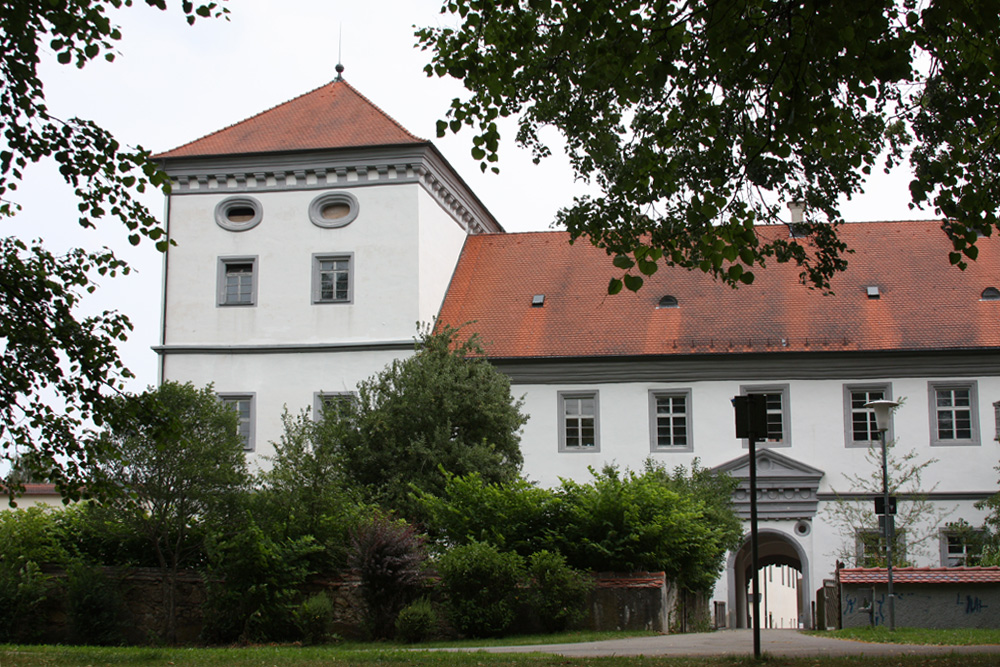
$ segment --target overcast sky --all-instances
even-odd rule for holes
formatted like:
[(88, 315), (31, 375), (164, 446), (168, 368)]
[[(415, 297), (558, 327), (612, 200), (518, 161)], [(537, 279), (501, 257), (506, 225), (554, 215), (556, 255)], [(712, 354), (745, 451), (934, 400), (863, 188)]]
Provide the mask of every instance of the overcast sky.
[[(159, 152), (181, 145), (290, 99), (333, 80), (339, 50), (348, 81), (411, 132), (434, 143), (508, 231), (548, 230), (555, 212), (581, 190), (564, 159), (558, 155), (535, 167), (528, 154), (507, 143), (501, 150), (500, 175), (483, 174), (469, 155), (469, 133), (435, 139), (435, 123), (462, 89), (456, 81), (427, 78), (422, 70), (429, 55), (414, 48), (414, 27), (452, 23), (439, 13), (440, 0), (370, 0), (364, 3), (335, 0), (237, 0), (230, 3), (230, 21), (204, 20), (188, 27), (178, 9), (165, 13), (142, 5), (111, 15), (121, 24), (124, 36), (115, 63), (95, 62), (83, 70), (56, 64), (50, 54), (42, 69), (49, 109), (57, 116), (90, 118), (112, 132), (121, 142)], [(136, 327), (122, 354), (125, 362), (137, 375), (134, 391), (156, 383), (156, 356), (150, 349), (159, 340), (161, 259), (150, 242), (131, 249), (122, 226), (108, 219), (98, 230), (80, 230), (76, 224), (76, 201), (49, 164), (32, 167), (15, 198), (24, 208), (16, 218), (1, 221), (2, 233), (44, 238), (52, 248), (109, 246), (134, 266), (134, 275), (105, 282), (87, 304), (91, 310), (114, 308), (129, 314)], [(843, 211), (846, 220), (893, 220), (931, 217), (907, 210), (906, 173), (879, 179), (868, 186), (869, 194), (848, 204)], [(159, 215), (163, 210), (163, 196), (154, 193), (143, 200)]]

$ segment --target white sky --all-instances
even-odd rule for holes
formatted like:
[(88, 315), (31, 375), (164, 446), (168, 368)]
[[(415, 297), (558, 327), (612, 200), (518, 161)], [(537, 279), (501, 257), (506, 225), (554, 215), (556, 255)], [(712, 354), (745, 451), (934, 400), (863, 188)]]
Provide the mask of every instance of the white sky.
[[(429, 78), (421, 71), (430, 55), (414, 48), (414, 27), (453, 22), (439, 14), (440, 0), (371, 0), (362, 3), (339, 0), (239, 0), (230, 2), (230, 21), (202, 20), (192, 27), (186, 24), (178, 8), (166, 13), (147, 7), (139, 0), (137, 7), (113, 14), (124, 34), (115, 63), (95, 62), (83, 70), (55, 64), (50, 54), (42, 69), (48, 105), (56, 116), (90, 118), (109, 130), (124, 144), (142, 146), (154, 152), (167, 150), (239, 121), (333, 80), (340, 46), (347, 80), (415, 135), (432, 140), (508, 231), (544, 230), (550, 226), (555, 212), (582, 191), (562, 155), (533, 166), (529, 154), (508, 142), (501, 148), (500, 175), (482, 174), (469, 153), (471, 134), (463, 133), (435, 139), (435, 120), (443, 118), (450, 100), (463, 91), (457, 81)], [(156, 355), (149, 349), (159, 341), (161, 257), (148, 241), (132, 249), (120, 224), (109, 219), (96, 230), (81, 230), (76, 224), (76, 201), (50, 165), (32, 167), (14, 198), (24, 210), (12, 220), (0, 220), (0, 233), (43, 238), (51, 248), (110, 246), (137, 271), (131, 276), (106, 281), (86, 303), (91, 310), (117, 309), (131, 316), (136, 329), (122, 348), (123, 360), (138, 376), (131, 389), (140, 390), (156, 381)], [(874, 180), (865, 196), (849, 203), (843, 211), (846, 220), (893, 220), (932, 216), (907, 209), (906, 173)], [(163, 197), (155, 192), (144, 199), (154, 213), (163, 212)]]

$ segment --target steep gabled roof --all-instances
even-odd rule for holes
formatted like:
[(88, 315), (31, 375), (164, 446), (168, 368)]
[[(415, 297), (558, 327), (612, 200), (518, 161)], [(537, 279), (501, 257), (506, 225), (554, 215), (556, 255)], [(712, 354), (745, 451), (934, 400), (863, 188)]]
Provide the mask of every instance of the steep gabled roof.
[[(440, 314), (439, 322), (455, 326), (474, 321), (471, 329), (481, 334), (490, 358), (505, 359), (795, 352), (1000, 349), (1000, 301), (980, 300), (985, 287), (1000, 287), (1000, 238), (979, 238), (979, 257), (964, 272), (947, 263), (951, 246), (937, 221), (846, 223), (837, 232), (852, 250), (847, 270), (832, 280), (833, 296), (808, 289), (799, 283), (797, 266), (772, 262), (755, 272), (755, 284), (731, 289), (701, 272), (664, 267), (648, 278), (639, 293), (606, 294), (609, 278), (620, 274), (604, 251), (582, 239), (570, 246), (567, 233), (549, 232), (468, 237)], [(758, 233), (766, 238), (789, 234), (785, 225), (758, 227)], [(678, 307), (657, 308), (662, 296), (675, 296)], [(533, 295), (545, 295), (543, 307), (531, 307)], [(869, 298), (866, 287), (878, 287), (878, 298)]]
[(413, 135), (345, 81), (334, 81), (235, 124), (179, 147), (154, 156), (160, 159), (284, 152), (408, 144), (422, 144), (428, 142)]

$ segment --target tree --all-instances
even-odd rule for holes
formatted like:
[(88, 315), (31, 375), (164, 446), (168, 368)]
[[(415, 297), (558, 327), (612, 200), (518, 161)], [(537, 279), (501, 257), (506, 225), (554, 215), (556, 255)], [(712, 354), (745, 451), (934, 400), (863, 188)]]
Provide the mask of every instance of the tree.
[[(82, 318), (78, 311), (82, 293), (94, 290), (93, 277), (128, 273), (128, 267), (108, 250), (72, 249), (60, 257), (45, 249), (40, 239), (29, 244), (14, 237), (0, 238), (0, 388), (0, 459), (23, 457), (36, 471), (48, 477), (66, 497), (78, 497), (82, 481), (80, 473), (95, 461), (79, 431), (89, 421), (100, 426), (113, 408), (107, 397), (122, 389), (122, 381), (131, 376), (119, 359), (115, 344), (125, 339), (132, 326), (125, 315), (113, 312)], [(28, 164), (51, 158), (79, 201), (79, 224), (88, 228), (107, 215), (125, 224), (132, 244), (146, 236), (164, 250), (166, 242), (163, 227), (134, 194), (150, 187), (167, 189), (169, 181), (142, 147), (123, 147), (110, 133), (84, 118), (58, 119), (47, 107), (39, 68), (42, 52), (52, 52), (59, 63), (82, 67), (99, 57), (112, 62), (121, 33), (108, 14), (132, 5), (134, 0), (25, 0), (0, 6), (0, 129), (4, 139), (0, 151), (0, 217), (12, 216), (20, 209), (13, 196)], [(188, 22), (229, 12), (215, 2), (198, 4), (185, 0), (180, 4)], [(167, 0), (144, 0), (146, 5), (166, 10)], [(7, 492), (19, 492), (21, 484), (11, 484)]]
[[(998, 224), (1000, 148), (995, 110), (1000, 102), (1000, 2), (918, 3), (914, 0), (849, 1), (833, 3), (759, 0), (448, 0), (441, 11), (459, 15), (460, 25), (418, 30), (418, 43), (433, 56), (427, 74), (461, 79), (470, 95), (454, 100), (437, 134), (474, 127), (472, 156), (496, 171), (499, 143), (498, 119), (517, 115), (517, 143), (532, 150), (536, 161), (551, 154), (539, 131), (548, 125), (562, 132), (576, 176), (599, 186), (600, 196), (579, 198), (557, 216), (574, 240), (584, 237), (613, 255), (624, 276), (612, 279), (608, 290), (635, 289), (662, 264), (701, 269), (734, 286), (753, 281), (753, 270), (769, 261), (796, 261), (807, 284), (829, 290), (831, 278), (846, 266), (848, 249), (838, 238), (839, 200), (863, 192), (865, 177), (881, 163), (887, 171), (907, 158), (914, 175), (909, 187), (913, 206), (929, 206), (948, 220), (941, 226), (954, 247), (948, 259), (960, 267), (977, 256), (976, 233), (990, 234)], [(801, 201), (811, 218), (798, 229), (809, 238), (757, 235), (753, 225), (779, 221), (780, 201)]]
[(107, 429), (99, 437), (106, 442), (101, 451), (115, 451), (93, 474), (121, 491), (108, 500), (122, 522), (144, 537), (155, 556), (164, 579), (165, 640), (176, 640), (175, 596), (179, 569), (205, 548), (199, 538), (209, 525), (217, 536), (231, 533), (235, 526), (229, 519), (239, 516), (239, 502), (249, 483), (242, 440), (238, 432), (238, 417), (232, 409), (218, 400), (211, 387), (197, 389), (192, 385), (167, 382), (139, 395), (119, 398)]
[[(936, 486), (929, 489), (923, 487), (922, 475), (937, 459), (920, 460), (914, 449), (899, 455), (895, 450), (893, 441), (886, 443), (889, 494), (897, 497), (897, 510), (892, 548), (894, 567), (911, 566), (913, 557), (927, 552), (927, 545), (937, 539), (939, 528), (954, 510), (937, 506), (927, 498)], [(887, 562), (885, 553), (886, 539), (880, 535), (878, 518), (875, 514), (872, 498), (882, 495), (881, 448), (873, 445), (866, 452), (867, 473), (844, 474), (850, 489), (849, 493), (839, 493), (835, 490), (838, 499), (824, 510), (829, 516), (831, 523), (840, 529), (843, 541), (836, 554), (837, 558), (851, 566), (860, 567), (885, 567)], [(857, 498), (858, 493), (865, 496), (861, 499)]]
[(411, 517), (416, 505), (407, 498), (412, 486), (437, 495), (443, 490), (447, 473), (461, 475), (477, 471), (486, 482), (502, 482), (517, 479), (523, 459), (519, 446), (520, 429), (527, 419), (520, 412), (521, 402), (512, 398), (509, 379), (490, 365), (476, 336), (461, 340), (457, 329), (445, 326), (437, 333), (424, 332), (418, 342), (416, 354), (406, 359), (393, 361), (385, 370), (360, 384), (356, 413), (330, 415), (323, 418), (351, 420), (355, 428), (342, 447), (345, 478), (357, 484), (367, 499)]

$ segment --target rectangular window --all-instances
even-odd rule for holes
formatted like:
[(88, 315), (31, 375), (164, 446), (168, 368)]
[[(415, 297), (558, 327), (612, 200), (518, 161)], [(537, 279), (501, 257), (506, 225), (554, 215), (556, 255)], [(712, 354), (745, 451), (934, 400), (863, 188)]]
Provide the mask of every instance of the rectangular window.
[(691, 427), (691, 390), (671, 391), (655, 391), (649, 391), (649, 403), (651, 451), (689, 452), (693, 450)]
[(351, 303), (353, 299), (352, 260), (352, 253), (336, 255), (313, 255), (313, 303)]
[(981, 532), (972, 528), (956, 531), (941, 531), (941, 565), (945, 567), (968, 567), (980, 565), (983, 547), (983, 537)]
[(351, 416), (355, 413), (357, 405), (357, 395), (353, 392), (317, 392), (314, 396), (314, 414), (317, 419), (328, 414), (332, 411), (338, 418), (343, 418)]
[[(844, 385), (844, 402), (846, 445), (850, 447), (865, 447), (880, 443), (874, 410), (863, 406), (872, 401), (891, 399), (891, 386), (887, 384), (878, 385)], [(893, 440), (891, 425), (886, 435), (887, 442)]]
[(235, 410), (239, 418), (237, 431), (244, 444), (244, 449), (248, 451), (252, 451), (254, 447), (254, 394), (219, 394), (219, 399), (225, 404)]
[[(760, 386), (741, 386), (741, 395), (761, 395), (765, 397), (767, 426), (767, 437), (761, 444), (765, 446), (791, 446), (790, 422), (789, 385)], [(745, 440), (744, 445), (749, 446)]]
[(559, 451), (599, 451), (599, 417), (598, 396), (597, 392), (558, 393), (560, 422), (559, 445)]
[(979, 445), (977, 382), (957, 383), (928, 382), (931, 420), (931, 445)]
[[(886, 555), (886, 540), (879, 530), (866, 529), (856, 531), (856, 567), (868, 568), (885, 567), (887, 562)], [(894, 532), (893, 547), (893, 561), (894, 567), (901, 567), (907, 563), (906, 552), (905, 530), (896, 527)]]
[(236, 257), (234, 258), (220, 258), (218, 272), (218, 290), (217, 305), (222, 306), (252, 306), (256, 304), (257, 290), (257, 257)]

